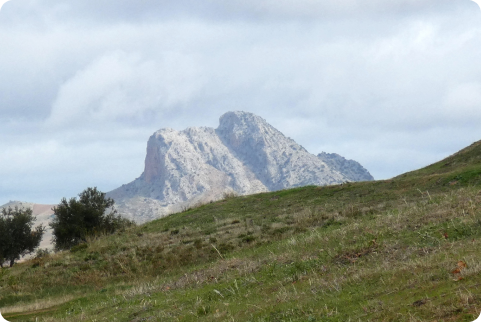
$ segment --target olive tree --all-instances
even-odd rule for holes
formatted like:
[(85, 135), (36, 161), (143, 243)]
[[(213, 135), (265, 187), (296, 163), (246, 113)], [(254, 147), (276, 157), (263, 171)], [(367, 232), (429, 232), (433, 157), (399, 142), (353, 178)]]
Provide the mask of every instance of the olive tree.
[(118, 229), (133, 224), (130, 221), (119, 216), (114, 208), (114, 200), (110, 198), (106, 198), (105, 194), (95, 188), (88, 188), (79, 194), (79, 198), (72, 198), (68, 200), (64, 197), (59, 204), (53, 208), (54, 216), (49, 226), (53, 229), (53, 240), (56, 250), (66, 250), (78, 244), (86, 242), (89, 236), (105, 233), (112, 233)]
[(14, 266), (15, 261), (20, 259), (24, 255), (32, 253), (40, 244), (45, 228), (41, 225), (34, 228), (33, 226), (36, 219), (32, 212), (32, 209), (20, 209), (16, 206), (13, 210), (10, 206), (9, 208), (3, 208), (0, 213), (0, 267), (2, 267), (5, 262), (9, 263), (10, 267)]

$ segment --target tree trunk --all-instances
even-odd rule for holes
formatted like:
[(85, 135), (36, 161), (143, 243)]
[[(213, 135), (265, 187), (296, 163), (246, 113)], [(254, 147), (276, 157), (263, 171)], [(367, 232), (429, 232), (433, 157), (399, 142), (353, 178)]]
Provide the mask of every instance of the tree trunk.
[(13, 258), (11, 261), (10, 259), (10, 267), (12, 267), (14, 265), (15, 261)]

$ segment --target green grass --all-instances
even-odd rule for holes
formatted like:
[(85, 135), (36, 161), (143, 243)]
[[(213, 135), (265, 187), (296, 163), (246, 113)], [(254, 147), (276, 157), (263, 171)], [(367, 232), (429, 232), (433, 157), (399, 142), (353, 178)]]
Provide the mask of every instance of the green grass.
[(9, 321), (349, 321), (473, 321), (479, 314), (481, 307), (481, 206), (481, 150), (477, 143), (444, 160), (420, 170), (385, 181), (365, 182), (326, 187), (306, 187), (241, 197), (227, 196), (224, 200), (204, 205), (108, 236), (93, 239), (69, 252), (63, 252), (25, 262), (0, 271), (0, 309)]

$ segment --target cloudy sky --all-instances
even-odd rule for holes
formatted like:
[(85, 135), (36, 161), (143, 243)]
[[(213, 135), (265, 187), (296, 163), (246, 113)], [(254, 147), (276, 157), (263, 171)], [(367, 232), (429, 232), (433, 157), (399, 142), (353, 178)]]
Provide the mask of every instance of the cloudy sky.
[(190, 126), (217, 126), (220, 115), (230, 110), (242, 110), (256, 113), (312, 153), (335, 152), (360, 162), (378, 179), (386, 179), (437, 161), (481, 138), (481, 9), (471, 0), (145, 0), (140, 1), (110, 0), (11, 0), (0, 9), (0, 205), (12, 200), (57, 204), (62, 197), (73, 197), (91, 185), (108, 192), (142, 174), (147, 139), (156, 130), (166, 127), (181, 130)]

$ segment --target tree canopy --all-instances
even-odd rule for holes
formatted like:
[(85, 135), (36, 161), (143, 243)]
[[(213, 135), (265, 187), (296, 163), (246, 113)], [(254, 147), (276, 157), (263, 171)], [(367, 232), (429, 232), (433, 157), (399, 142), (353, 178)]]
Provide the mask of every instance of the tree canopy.
[(36, 219), (32, 212), (32, 209), (20, 209), (16, 206), (13, 210), (10, 206), (9, 208), (3, 208), (0, 214), (0, 266), (2, 267), (5, 262), (9, 263), (10, 267), (14, 265), (15, 261), (20, 259), (22, 256), (33, 252), (35, 248), (39, 246), (45, 229), (41, 224), (33, 229), (33, 225)]
[(79, 194), (79, 198), (72, 198), (68, 201), (64, 197), (59, 204), (54, 209), (54, 217), (50, 225), (53, 230), (53, 239), (56, 250), (60, 250), (69, 249), (76, 245), (87, 241), (88, 236), (104, 233), (112, 233), (118, 229), (132, 223), (132, 222), (119, 216), (114, 208), (114, 200), (110, 198), (106, 198), (105, 194), (95, 188), (88, 188)]

